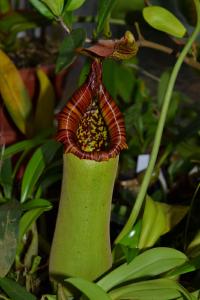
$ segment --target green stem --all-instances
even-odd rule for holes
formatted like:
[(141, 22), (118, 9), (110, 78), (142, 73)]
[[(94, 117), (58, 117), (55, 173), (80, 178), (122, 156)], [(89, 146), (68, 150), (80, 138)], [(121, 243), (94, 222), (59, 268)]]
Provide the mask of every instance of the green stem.
[(182, 64), (193, 43), (197, 37), (200, 31), (200, 4), (198, 0), (194, 0), (196, 8), (197, 14), (197, 24), (195, 29), (181, 52), (173, 69), (170, 78), (166, 92), (161, 112), (160, 117), (155, 136), (152, 150), (148, 167), (145, 174), (142, 184), (135, 203), (131, 213), (127, 222), (114, 243), (118, 243), (124, 236), (130, 232), (138, 216), (144, 200), (146, 195), (149, 184), (151, 179), (152, 173), (154, 169), (158, 154), (164, 127), (169, 106), (172, 94), (176, 79)]

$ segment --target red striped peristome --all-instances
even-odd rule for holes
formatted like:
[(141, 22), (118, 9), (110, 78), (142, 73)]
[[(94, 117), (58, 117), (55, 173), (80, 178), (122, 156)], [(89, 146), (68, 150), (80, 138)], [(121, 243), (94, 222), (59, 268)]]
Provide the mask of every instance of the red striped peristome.
[[(102, 62), (98, 59), (94, 59), (91, 65), (90, 72), (84, 84), (79, 88), (75, 92), (62, 111), (58, 114), (58, 127), (57, 140), (63, 143), (65, 147), (65, 153), (72, 153), (81, 159), (86, 159), (98, 161), (105, 161), (118, 155), (122, 149), (127, 149), (125, 127), (123, 117), (119, 109), (110, 95), (102, 83)], [(109, 149), (102, 151), (85, 152), (81, 150), (77, 141), (76, 132), (80, 121), (89, 106), (92, 103), (93, 99), (97, 99), (101, 112), (109, 133)]]

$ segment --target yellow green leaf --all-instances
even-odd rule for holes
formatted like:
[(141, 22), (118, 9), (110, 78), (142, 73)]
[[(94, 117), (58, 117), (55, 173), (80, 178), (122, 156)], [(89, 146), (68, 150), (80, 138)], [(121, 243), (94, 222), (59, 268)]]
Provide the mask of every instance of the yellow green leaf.
[(37, 101), (37, 105), (35, 114), (34, 123), (35, 133), (36, 133), (43, 130), (48, 129), (53, 127), (54, 114), (55, 98), (55, 94), (54, 89), (48, 77), (42, 69), (38, 69), (37, 72), (37, 76), (39, 80), (40, 87), (39, 96)]
[(177, 17), (171, 13), (171, 12), (164, 8), (159, 6), (148, 6), (150, 7), (145, 7), (143, 10), (143, 16), (146, 22), (151, 26), (156, 29), (164, 32), (178, 38), (182, 38), (185, 34), (186, 33), (186, 29), (179, 19), (175, 18)]
[(142, 222), (142, 228), (139, 243), (139, 248), (145, 248), (153, 246), (160, 237), (161, 236), (171, 230), (175, 225), (179, 223), (186, 214), (188, 210), (188, 206), (174, 205), (169, 205), (165, 203), (155, 202), (151, 197), (147, 196), (146, 201)]
[(26, 88), (21, 77), (19, 72), (13, 63), (7, 55), (0, 49), (0, 92), (5, 105), (7, 109), (14, 122), (21, 132), (25, 134), (27, 133), (27, 122), (30, 116), (31, 111), (32, 107), (31, 101)]

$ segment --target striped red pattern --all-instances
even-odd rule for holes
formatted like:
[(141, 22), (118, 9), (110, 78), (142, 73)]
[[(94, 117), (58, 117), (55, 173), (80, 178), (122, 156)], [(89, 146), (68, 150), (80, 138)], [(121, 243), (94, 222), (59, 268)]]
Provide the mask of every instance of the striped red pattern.
[[(98, 161), (104, 161), (117, 156), (121, 150), (127, 148), (124, 122), (122, 114), (112, 98), (108, 93), (102, 83), (102, 65), (100, 60), (94, 59), (92, 63), (90, 72), (85, 83), (77, 90), (75, 92), (64, 108), (58, 116), (58, 129), (57, 140), (63, 143), (65, 147), (65, 153), (73, 153), (81, 159), (88, 159)], [(93, 99), (98, 99), (99, 106), (106, 125), (108, 129), (110, 139), (109, 143), (110, 147), (107, 151), (101, 151), (85, 152), (80, 149), (77, 141), (76, 132), (80, 121), (90, 104), (92, 103)]]

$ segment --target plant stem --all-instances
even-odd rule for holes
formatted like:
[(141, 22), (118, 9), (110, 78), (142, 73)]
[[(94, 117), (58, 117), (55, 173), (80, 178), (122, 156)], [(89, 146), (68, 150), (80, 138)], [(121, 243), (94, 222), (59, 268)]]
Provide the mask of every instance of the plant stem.
[[(144, 39), (139, 39), (137, 42), (138, 46), (141, 47), (145, 47), (157, 50), (167, 54), (172, 55), (174, 51), (175, 50), (171, 48), (164, 45), (160, 44)], [(200, 63), (189, 57), (185, 57), (183, 61), (190, 66), (198, 70), (200, 70)], [(176, 55), (178, 58), (180, 55), (179, 51)]]
[(62, 28), (64, 29), (67, 34), (70, 34), (70, 30), (68, 26), (67, 26), (61, 17), (58, 19), (58, 22), (60, 22)]
[(142, 184), (135, 203), (131, 213), (127, 222), (114, 243), (118, 243), (124, 236), (130, 232), (138, 216), (146, 195), (147, 191), (155, 165), (157, 158), (161, 141), (163, 131), (170, 102), (175, 82), (182, 64), (193, 43), (197, 37), (200, 31), (200, 4), (198, 0), (194, 0), (196, 8), (197, 16), (197, 23), (195, 29), (181, 52), (173, 69), (170, 77), (166, 92), (164, 99), (163, 106), (161, 111), (160, 118), (155, 135), (154, 142), (150, 158), (149, 164), (146, 171)]

